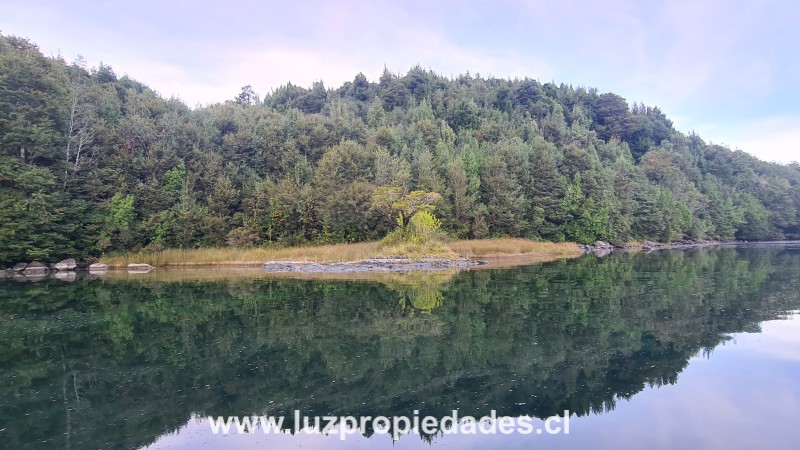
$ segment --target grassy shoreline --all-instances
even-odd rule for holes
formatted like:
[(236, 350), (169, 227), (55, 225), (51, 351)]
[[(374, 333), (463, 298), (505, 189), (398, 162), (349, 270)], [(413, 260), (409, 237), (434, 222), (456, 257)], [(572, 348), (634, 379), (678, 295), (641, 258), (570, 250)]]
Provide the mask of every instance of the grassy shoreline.
[[(122, 268), (132, 263), (143, 263), (158, 267), (196, 267), (223, 266), (232, 268), (261, 266), (265, 261), (298, 261), (327, 263), (365, 260), (371, 258), (397, 255), (396, 247), (384, 248), (379, 241), (362, 243), (280, 248), (237, 248), (233, 247), (189, 249), (168, 249), (158, 252), (140, 252), (106, 256), (99, 259), (113, 268)], [(559, 243), (541, 242), (512, 238), (499, 238), (478, 240), (459, 240), (443, 244), (449, 251), (448, 256), (455, 258), (480, 259), (493, 259), (509, 257), (534, 256), (561, 258), (580, 256), (580, 250), (575, 243)], [(433, 256), (443, 256), (440, 251)], [(420, 257), (414, 253), (411, 257)]]

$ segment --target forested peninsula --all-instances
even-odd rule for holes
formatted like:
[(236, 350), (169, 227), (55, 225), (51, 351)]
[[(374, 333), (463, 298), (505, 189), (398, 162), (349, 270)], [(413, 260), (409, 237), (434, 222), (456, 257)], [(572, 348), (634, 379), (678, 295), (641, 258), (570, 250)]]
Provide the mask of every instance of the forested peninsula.
[(386, 70), (378, 80), (368, 80), (362, 73), (335, 89), (318, 82), (309, 88), (286, 84), (261, 98), (247, 85), (227, 102), (191, 108), (176, 98), (167, 99), (128, 76), (119, 77), (107, 65), (92, 68), (43, 55), (36, 45), (23, 38), (0, 35), (0, 263), (96, 257), (104, 254), (182, 248), (321, 244), (380, 240), (398, 226), (394, 218), (374, 206), (376, 193), (428, 193), (442, 228), (451, 238), (520, 237), (542, 241), (590, 243), (598, 239), (614, 243), (648, 239), (667, 243), (676, 239), (771, 240), (800, 238), (800, 166), (766, 163), (748, 154), (704, 142), (699, 135), (679, 133), (659, 108), (628, 102), (619, 95), (528, 78), (511, 80), (466, 74), (451, 78), (414, 66), (404, 76)]

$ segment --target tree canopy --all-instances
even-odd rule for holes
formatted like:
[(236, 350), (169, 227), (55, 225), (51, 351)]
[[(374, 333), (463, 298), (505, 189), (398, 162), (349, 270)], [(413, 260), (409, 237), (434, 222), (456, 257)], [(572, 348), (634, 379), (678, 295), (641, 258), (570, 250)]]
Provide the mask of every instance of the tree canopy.
[(660, 108), (629, 103), (617, 94), (526, 78), (510, 80), (468, 75), (449, 78), (415, 66), (405, 76), (385, 71), (378, 81), (369, 81), (362, 73), (335, 89), (318, 82), (309, 88), (287, 84), (261, 97), (248, 85), (223, 103), (190, 109), (177, 98), (166, 99), (133, 78), (116, 76), (111, 67), (87, 68), (84, 62), (45, 57), (31, 41), (0, 34), (0, 262), (94, 256), (113, 251), (133, 251), (145, 248), (213, 246), (244, 242), (258, 245), (365, 241), (380, 238), (395, 226), (392, 220), (372, 206), (375, 192), (432, 192), (440, 195), (435, 207), (443, 229), (455, 237), (515, 236), (557, 241), (705, 238), (750, 240), (800, 238), (800, 166), (767, 163), (745, 153), (704, 142), (698, 135), (678, 132)]

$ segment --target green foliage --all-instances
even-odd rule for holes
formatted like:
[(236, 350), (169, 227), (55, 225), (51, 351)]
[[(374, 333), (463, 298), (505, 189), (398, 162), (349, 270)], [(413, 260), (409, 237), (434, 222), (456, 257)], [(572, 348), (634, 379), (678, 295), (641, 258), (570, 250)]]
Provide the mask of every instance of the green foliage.
[(174, 195), (179, 194), (182, 192), (186, 178), (186, 168), (184, 162), (180, 161), (178, 165), (174, 168), (169, 170), (165, 173), (165, 188), (168, 193)]
[(226, 236), (224, 223), (221, 219), (211, 216), (207, 208), (203, 206), (192, 206), (188, 208), (174, 208), (151, 215), (142, 226), (147, 234), (152, 236), (150, 242), (162, 246), (173, 248), (196, 248), (206, 246), (218, 246), (223, 244)]
[(126, 195), (118, 192), (109, 200), (105, 213), (104, 222), (100, 237), (96, 244), (97, 250), (105, 251), (112, 250), (125, 250), (131, 245), (134, 238), (134, 230), (136, 215), (134, 203), (134, 196), (130, 194)]
[(135, 217), (134, 204), (134, 199), (133, 195), (123, 195), (119, 192), (109, 201), (108, 212), (108, 219), (107, 223), (110, 229), (123, 232), (128, 231)]
[(247, 85), (233, 100), (191, 110), (176, 99), (163, 99), (146, 86), (128, 77), (117, 77), (108, 65), (88, 70), (82, 60), (68, 66), (63, 60), (45, 57), (32, 42), (0, 34), (0, 229), (0, 264), (29, 259), (97, 255), (99, 251), (136, 250), (153, 244), (186, 247), (225, 242), (234, 230), (247, 229), (261, 242), (292, 244), (374, 240), (390, 232), (399, 216), (404, 230), (417, 211), (431, 211), (435, 203), (442, 228), (457, 237), (519, 236), (558, 241), (697, 238), (776, 239), (800, 238), (800, 168), (764, 163), (742, 152), (704, 143), (697, 134), (680, 134), (659, 108), (629, 102), (615, 94), (526, 79), (512, 81), (463, 75), (453, 79), (414, 66), (405, 76), (386, 71), (373, 83), (360, 74), (336, 90), (317, 82), (308, 88), (285, 84), (262, 99)]
[(399, 188), (393, 187), (384, 187), (376, 190), (372, 196), (372, 207), (389, 217), (395, 217), (399, 227), (402, 233), (406, 233), (411, 220), (418, 212), (432, 212), (435, 208), (435, 203), (442, 199), (441, 195), (435, 192), (414, 191), (406, 194)]
[(415, 213), (410, 220), (408, 228), (409, 240), (414, 243), (424, 243), (437, 237), (441, 229), (441, 221), (434, 215), (430, 212), (426, 211), (422, 211)]
[(567, 240), (585, 244), (590, 244), (597, 240), (603, 240), (616, 241), (616, 237), (610, 227), (609, 211), (607, 207), (596, 205), (594, 198), (587, 198), (582, 191), (580, 173), (577, 173), (572, 184), (566, 187), (565, 197), (562, 201), (561, 207), (566, 217), (566, 221), (563, 226), (563, 233)]

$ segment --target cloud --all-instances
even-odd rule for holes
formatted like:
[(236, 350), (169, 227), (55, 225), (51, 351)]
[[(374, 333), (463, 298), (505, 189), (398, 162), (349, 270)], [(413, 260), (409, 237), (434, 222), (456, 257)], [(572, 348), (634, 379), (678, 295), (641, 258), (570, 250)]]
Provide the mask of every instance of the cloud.
[[(248, 37), (239, 37), (222, 42), (202, 41), (197, 43), (190, 56), (184, 55), (197, 70), (193, 73), (186, 71), (186, 62), (173, 63), (163, 59), (149, 61), (139, 58), (125, 62), (126, 71), (166, 95), (177, 94), (191, 105), (221, 101), (234, 97), (242, 86), (249, 84), (259, 93), (264, 94), (288, 82), (305, 87), (321, 79), (328, 88), (336, 88), (362, 71), (371, 81), (377, 81), (385, 66), (393, 72), (403, 74), (416, 64), (446, 76), (454, 76), (468, 72), (485, 76), (512, 77), (536, 76), (548, 80), (555, 72), (549, 63), (511, 48), (466, 46), (455, 41), (442, 30), (436, 30), (411, 18), (407, 13), (388, 6), (384, 9), (360, 11), (368, 16), (361, 22), (342, 12), (325, 15), (326, 20), (315, 19), (304, 26), (313, 25), (313, 34), (322, 38), (299, 38), (291, 42), (281, 39), (256, 45)], [(178, 76), (165, 76), (170, 72)]]
[(777, 162), (785, 164), (800, 160), (800, 115), (787, 115), (762, 118), (749, 121), (712, 120), (704, 123), (681, 116), (670, 117), (674, 120), (676, 129), (686, 132), (694, 131), (698, 134), (707, 142), (747, 152), (765, 161)]
[(767, 118), (743, 125), (737, 130), (730, 130), (732, 143), (737, 148), (752, 154), (763, 160), (787, 163), (794, 161), (800, 161), (800, 115), (792, 115)]
[[(272, 48), (253, 51), (245, 49), (230, 54), (224, 65), (214, 73), (216, 84), (237, 93), (242, 86), (249, 84), (259, 93), (264, 94), (288, 82), (308, 88), (316, 81), (323, 80), (328, 88), (337, 87), (346, 81), (351, 80), (361, 69), (356, 58), (341, 58), (336, 55), (299, 49)], [(218, 96), (212, 99), (218, 100)]]

